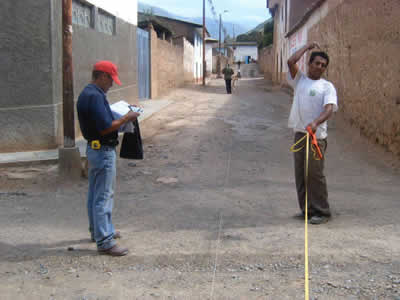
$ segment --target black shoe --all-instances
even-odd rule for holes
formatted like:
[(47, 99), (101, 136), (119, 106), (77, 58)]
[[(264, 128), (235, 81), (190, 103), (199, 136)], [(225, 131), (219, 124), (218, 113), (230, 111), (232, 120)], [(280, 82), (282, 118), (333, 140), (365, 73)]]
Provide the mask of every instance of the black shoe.
[(329, 221), (329, 217), (325, 216), (313, 216), (310, 220), (309, 218), (309, 223), (314, 225), (318, 225), (326, 223)]

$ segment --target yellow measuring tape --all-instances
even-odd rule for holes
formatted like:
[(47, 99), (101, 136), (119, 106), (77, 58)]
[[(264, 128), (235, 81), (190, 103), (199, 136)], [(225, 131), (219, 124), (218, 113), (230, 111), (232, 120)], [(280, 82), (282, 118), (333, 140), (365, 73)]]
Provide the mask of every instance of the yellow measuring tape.
[[(309, 300), (309, 272), (308, 249), (308, 217), (307, 219), (308, 213), (308, 176), (309, 154), (309, 133), (307, 132), (304, 136), (295, 143), (290, 149), (293, 152), (297, 152), (304, 148), (304, 144), (301, 148), (295, 148), (306, 138), (306, 159), (305, 182), (305, 244), (305, 249), (304, 247), (305, 255), (305, 300)], [(312, 149), (314, 153), (314, 158), (319, 159), (316, 154), (316, 150)]]

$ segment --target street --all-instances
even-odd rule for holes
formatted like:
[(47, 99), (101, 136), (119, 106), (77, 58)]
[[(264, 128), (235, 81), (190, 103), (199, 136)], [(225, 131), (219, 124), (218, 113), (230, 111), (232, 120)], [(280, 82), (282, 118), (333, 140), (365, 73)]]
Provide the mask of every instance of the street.
[[(87, 179), (83, 178), (79, 183), (62, 182), (57, 179), (57, 165), (43, 165), (28, 167), (10, 167), (0, 169), (0, 225), (0, 299), (72, 299), (76, 300), (113, 299), (304, 299), (304, 221), (292, 218), (298, 211), (294, 180), (292, 152), (288, 151), (293, 141), (293, 132), (286, 127), (291, 98), (287, 93), (271, 88), (262, 78), (242, 78), (231, 96), (226, 94), (223, 79), (212, 80), (208, 86), (189, 86), (175, 90), (164, 98), (173, 101), (170, 105), (141, 124), (145, 155), (144, 161), (118, 160), (113, 222), (123, 237), (117, 243), (130, 249), (129, 256), (117, 258), (98, 255), (95, 244), (90, 242), (86, 214)], [(355, 129), (344, 126), (338, 117), (329, 130), (326, 169), (330, 202), (334, 217), (327, 224), (309, 227), (310, 293), (313, 299), (400, 299), (400, 181), (399, 162), (384, 150), (360, 137)]]

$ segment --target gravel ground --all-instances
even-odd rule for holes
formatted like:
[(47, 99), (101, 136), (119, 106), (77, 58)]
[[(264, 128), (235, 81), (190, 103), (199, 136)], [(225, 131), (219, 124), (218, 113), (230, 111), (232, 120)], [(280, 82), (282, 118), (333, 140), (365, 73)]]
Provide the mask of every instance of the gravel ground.
[[(232, 96), (226, 95), (222, 80), (214, 80), (205, 88), (194, 86), (178, 89), (166, 97), (174, 103), (141, 124), (144, 139), (145, 157), (143, 161), (118, 160), (118, 168), (114, 222), (123, 235), (119, 243), (132, 251), (127, 257), (115, 258), (98, 255), (94, 244), (90, 243), (85, 208), (87, 179), (72, 183), (57, 178), (57, 165), (26, 166), (0, 169), (0, 271), (0, 299), (74, 299), (78, 300), (111, 299), (304, 299), (304, 222), (291, 217), (297, 212), (292, 156), (289, 150), (294, 135), (286, 127), (291, 98), (286, 94), (268, 87), (268, 83), (260, 79), (242, 79)], [(326, 168), (333, 218), (328, 224), (309, 227), (310, 266), (310, 291), (312, 299), (400, 299), (400, 240), (399, 161), (388, 153), (359, 136), (354, 128), (346, 127), (337, 115), (330, 131)]]

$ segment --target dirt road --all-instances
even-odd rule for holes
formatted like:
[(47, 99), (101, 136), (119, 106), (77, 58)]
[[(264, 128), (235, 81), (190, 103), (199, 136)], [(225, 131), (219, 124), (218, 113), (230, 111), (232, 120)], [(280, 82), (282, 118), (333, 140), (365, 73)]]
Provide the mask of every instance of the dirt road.
[[(292, 155), (289, 151), (293, 134), (286, 127), (291, 98), (283, 92), (267, 92), (265, 81), (258, 79), (242, 79), (233, 95), (226, 95), (222, 80), (213, 81), (207, 88), (191, 87), (177, 90), (168, 96), (174, 103), (141, 124), (146, 158), (142, 161), (119, 160), (114, 219), (115, 226), (124, 234), (120, 244), (131, 249), (130, 255), (120, 258), (100, 257), (89, 239), (85, 206), (87, 183), (85, 179), (74, 185), (58, 181), (56, 166), (41, 166), (33, 168), (9, 168), (0, 170), (0, 295), (1, 299), (69, 299), (79, 300), (110, 299), (304, 299), (304, 223), (291, 217), (298, 211), (295, 192)], [(400, 299), (400, 178), (397, 162), (381, 149), (368, 143), (356, 135), (354, 129), (335, 126), (330, 131), (326, 167), (330, 200), (334, 215), (332, 221), (324, 225), (310, 227), (310, 286), (313, 299)]]

